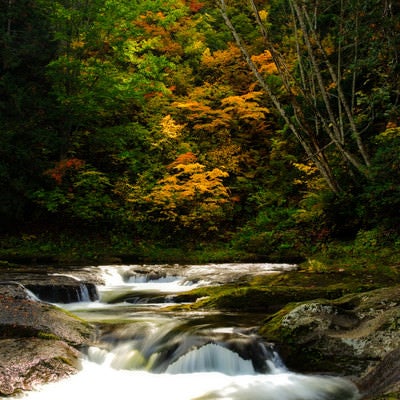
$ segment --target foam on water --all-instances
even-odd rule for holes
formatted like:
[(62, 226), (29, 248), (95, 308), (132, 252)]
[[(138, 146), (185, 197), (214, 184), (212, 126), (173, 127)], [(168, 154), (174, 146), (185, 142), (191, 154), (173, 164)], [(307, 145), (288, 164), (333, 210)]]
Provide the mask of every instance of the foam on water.
[[(292, 269), (296, 266), (285, 264), (212, 264), (193, 266), (112, 266), (98, 267), (105, 285), (98, 286), (100, 301), (62, 305), (88, 321), (129, 320), (123, 327), (118, 325), (102, 344), (105, 348), (89, 348), (88, 357), (82, 360), (83, 370), (67, 379), (46, 385), (24, 395), (25, 400), (66, 400), (86, 398), (98, 400), (124, 399), (147, 400), (356, 400), (360, 398), (356, 387), (348, 381), (340, 378), (324, 376), (309, 376), (293, 373), (287, 370), (277, 354), (266, 350), (261, 343), (255, 348), (258, 355), (267, 365), (268, 373), (263, 374), (264, 369), (257, 369), (244, 353), (232, 351), (224, 341), (224, 337), (231, 338), (230, 346), (236, 342), (253, 344), (252, 337), (246, 333), (238, 332), (231, 326), (212, 326), (200, 318), (197, 324), (195, 314), (173, 315), (158, 313), (159, 309), (146, 305), (144, 309), (125, 301), (125, 294), (143, 296), (156, 292), (173, 294), (212, 282), (219, 283), (226, 279), (234, 280), (250, 274), (262, 274)], [(227, 315), (224, 321), (228, 323)]]
[(116, 370), (106, 365), (101, 365), (85, 360), (83, 364), (83, 369), (80, 373), (60, 382), (46, 385), (39, 391), (35, 391), (25, 395), (24, 400), (63, 400), (80, 399), (86, 397), (98, 400), (108, 400), (117, 398), (121, 400), (129, 399), (144, 400), (309, 400), (355, 400), (359, 398), (355, 387), (350, 383), (339, 378), (307, 376), (290, 373), (285, 373), (269, 375), (247, 375), (231, 376), (217, 372), (200, 372), (188, 374), (157, 374), (141, 371)]
[[(188, 281), (186, 277), (174, 273), (163, 276), (152, 277), (151, 274), (142, 273), (134, 273), (135, 269), (146, 270), (146, 266), (131, 266), (104, 266), (100, 267), (102, 277), (105, 283), (98, 287), (101, 301), (107, 302), (112, 301), (115, 296), (126, 294), (144, 293), (165, 294), (165, 295), (183, 292), (200, 286), (206, 282), (199, 282), (196, 283)], [(148, 266), (147, 269), (156, 268), (153, 266)], [(156, 266), (161, 270), (162, 266)]]
[(207, 372), (212, 371), (217, 371), (229, 375), (233, 375), (254, 374), (255, 372), (251, 360), (244, 360), (237, 354), (225, 348), (215, 344), (211, 343), (192, 351), (190, 351), (168, 366), (166, 372), (175, 374), (182, 373)]

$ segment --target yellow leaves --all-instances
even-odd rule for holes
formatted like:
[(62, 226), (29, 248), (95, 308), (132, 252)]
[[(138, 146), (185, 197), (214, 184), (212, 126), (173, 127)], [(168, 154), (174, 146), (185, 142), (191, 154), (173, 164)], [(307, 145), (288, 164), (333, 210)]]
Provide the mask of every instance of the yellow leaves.
[(160, 38), (156, 37), (153, 37), (145, 40), (143, 39), (139, 41), (135, 40), (131, 38), (126, 40), (124, 44), (123, 51), (123, 55), (126, 61), (128, 61), (133, 64), (138, 65), (144, 62), (143, 61), (141, 54), (144, 51), (156, 49), (160, 46)]
[(266, 114), (270, 112), (268, 108), (259, 106), (258, 101), (259, 98), (262, 94), (262, 92), (251, 92), (244, 95), (238, 96), (230, 96), (222, 100), (222, 104), (224, 107), (224, 111), (229, 113), (233, 113), (241, 119), (247, 120), (250, 119), (258, 120), (264, 118)]
[(76, 39), (78, 40), (73, 40), (70, 45), (72, 49), (76, 49), (83, 48), (85, 46), (85, 42), (82, 40)]
[(185, 47), (185, 52), (190, 55), (202, 54), (200, 53), (204, 52), (204, 46), (205, 48), (204, 40), (196, 39), (198, 40), (193, 40), (189, 45)]
[(394, 140), (400, 137), (400, 127), (398, 127), (396, 122), (392, 121), (391, 121), (387, 123), (385, 131), (384, 131), (380, 133), (376, 136), (376, 140), (381, 143), (384, 143), (389, 141)]
[[(317, 173), (317, 171), (318, 171), (316, 167), (310, 164), (297, 163), (293, 163), (293, 166), (297, 169), (302, 172), (308, 177), (309, 177)], [(301, 185), (308, 182), (310, 180), (307, 178), (303, 180), (301, 179), (295, 179), (294, 182), (296, 184)]]
[[(295, 179), (293, 183), (301, 185), (306, 185), (310, 196), (314, 193), (324, 189), (326, 187), (326, 183), (321, 177), (316, 166), (311, 163), (306, 164), (300, 163), (293, 163), (293, 166), (303, 173), (305, 175), (304, 179)], [(304, 196), (307, 197), (308, 195)]]
[[(218, 186), (221, 182), (221, 178), (226, 178), (230, 175), (228, 173), (223, 171), (218, 168), (215, 168), (211, 171), (206, 173), (206, 178), (207, 182), (211, 183), (215, 180), (217, 183)], [(224, 195), (228, 196), (228, 192), (226, 188), (224, 188), (223, 191)]]
[(241, 59), (241, 53), (239, 48), (233, 43), (228, 43), (228, 49), (224, 50), (218, 50), (211, 53), (209, 48), (205, 49), (202, 55), (202, 63), (209, 68), (220, 68), (224, 66), (230, 65), (234, 60)]
[(213, 59), (212, 54), (210, 48), (207, 47), (204, 51), (202, 55), (202, 60), (204, 63), (208, 63), (206, 62)]
[(220, 129), (228, 126), (231, 120), (231, 116), (222, 110), (218, 109), (214, 109), (209, 106), (202, 103), (198, 101), (189, 101), (185, 102), (179, 102), (173, 103), (176, 107), (190, 111), (190, 115), (189, 113), (186, 118), (194, 122), (193, 129), (198, 130), (214, 131), (216, 129)]
[(259, 12), (258, 13), (260, 18), (262, 22), (266, 22), (268, 18), (268, 12), (265, 10), (259, 10)]
[(161, 131), (164, 136), (170, 139), (176, 139), (180, 137), (181, 133), (184, 128), (184, 125), (178, 124), (175, 121), (170, 115), (166, 115), (168, 116), (163, 117), (160, 124), (161, 126)]
[(164, 116), (159, 123), (159, 130), (155, 132), (152, 144), (155, 148), (161, 148), (165, 149), (175, 145), (179, 140), (185, 127), (183, 124), (179, 124), (174, 120), (172, 116), (168, 114), (169, 115)]
[(228, 173), (216, 168), (206, 171), (206, 167), (196, 161), (196, 157), (193, 153), (189, 152), (180, 156), (170, 165), (168, 169), (170, 173), (160, 180), (150, 193), (145, 199), (152, 209), (152, 212), (156, 212), (158, 221), (177, 221), (186, 227), (197, 223), (205, 218), (208, 220), (213, 213), (219, 213), (221, 208), (229, 199), (229, 191), (223, 184), (223, 179), (227, 177)]
[(175, 102), (174, 106), (188, 112), (185, 116), (186, 120), (194, 122), (192, 128), (195, 130), (202, 130), (210, 132), (216, 132), (234, 125), (241, 120), (248, 122), (262, 120), (270, 112), (268, 108), (259, 105), (260, 99), (263, 93), (259, 91), (252, 91), (242, 95), (228, 96), (222, 99), (219, 107), (212, 107), (206, 104), (208, 100), (199, 101), (193, 100), (189, 100), (185, 102)]
[(316, 174), (318, 172), (318, 168), (315, 166), (310, 164), (294, 163), (293, 164), (296, 168), (304, 173), (309, 176)]
[(178, 164), (174, 169), (174, 174), (167, 176), (158, 182), (160, 186), (152, 193), (152, 197), (167, 200), (173, 198), (176, 200), (182, 199), (187, 200), (197, 200), (202, 197), (209, 195), (222, 201), (224, 197), (228, 197), (228, 190), (222, 185), (222, 179), (228, 176), (227, 173), (217, 168), (210, 171), (206, 171), (205, 166), (199, 163), (190, 163), (186, 164)]
[(264, 51), (264, 52), (258, 55), (253, 55), (251, 58), (258, 68), (258, 71), (261, 73), (272, 74), (277, 73), (277, 69), (276, 65), (273, 60), (271, 53), (267, 50)]
[(242, 152), (241, 146), (232, 142), (231, 137), (227, 135), (222, 137), (223, 142), (223, 146), (219, 146), (212, 150), (208, 152), (208, 159), (213, 165), (217, 165), (221, 166), (225, 170), (234, 173), (240, 174), (241, 172), (240, 162), (241, 162), (243, 157)]

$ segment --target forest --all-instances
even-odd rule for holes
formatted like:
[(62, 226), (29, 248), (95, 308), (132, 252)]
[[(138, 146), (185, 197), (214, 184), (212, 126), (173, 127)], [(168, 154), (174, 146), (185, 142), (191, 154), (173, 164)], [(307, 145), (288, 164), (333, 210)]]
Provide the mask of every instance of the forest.
[(371, 251), (393, 253), (400, 243), (400, 3), (390, 0), (126, 0), (0, 0), (0, 255), (70, 252), (70, 256), (101, 249), (110, 255), (178, 248), (188, 250), (223, 249), (225, 256), (290, 258), (305, 257), (320, 251), (358, 255)]

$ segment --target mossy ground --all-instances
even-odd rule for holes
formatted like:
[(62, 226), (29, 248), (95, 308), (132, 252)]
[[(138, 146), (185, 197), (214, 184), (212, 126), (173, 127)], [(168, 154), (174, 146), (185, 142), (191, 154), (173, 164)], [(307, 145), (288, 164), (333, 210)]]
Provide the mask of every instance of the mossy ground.
[(196, 289), (178, 296), (178, 300), (185, 301), (192, 301), (199, 299), (190, 307), (195, 308), (211, 308), (257, 312), (264, 311), (267, 315), (277, 311), (289, 303), (318, 299), (335, 299), (350, 293), (358, 293), (374, 289), (400, 284), (400, 274), (394, 269), (385, 274), (378, 270), (374, 271), (361, 270), (328, 269), (323, 272), (313, 270), (308, 263), (303, 263), (296, 271), (292, 271), (281, 274), (274, 274), (251, 277), (232, 284)]
[(231, 248), (227, 243), (182, 243), (170, 246), (160, 242), (142, 241), (128, 235), (118, 236), (110, 235), (99, 235), (71, 232), (56, 233), (42, 232), (43, 233), (4, 235), (0, 235), (0, 260), (18, 263), (48, 263), (70, 265), (99, 264), (110, 263), (188, 263), (197, 264), (213, 262), (225, 262), (258, 261), (265, 259), (262, 255), (248, 254)]

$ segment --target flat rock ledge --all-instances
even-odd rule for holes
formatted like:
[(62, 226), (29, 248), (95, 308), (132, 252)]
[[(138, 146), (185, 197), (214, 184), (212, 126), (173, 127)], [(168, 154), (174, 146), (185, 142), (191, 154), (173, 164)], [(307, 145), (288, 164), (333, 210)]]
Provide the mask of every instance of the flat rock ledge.
[(64, 378), (79, 371), (80, 367), (80, 351), (93, 342), (95, 338), (95, 329), (88, 324), (50, 304), (40, 301), (21, 285), (14, 282), (1, 282), (0, 287), (0, 397), (16, 395), (22, 391), (31, 390), (40, 385)]
[(363, 399), (387, 400), (400, 399), (400, 285), (357, 294), (351, 294), (335, 300), (318, 300), (289, 304), (272, 317), (267, 319), (260, 332), (266, 339), (276, 342), (285, 362), (290, 368), (304, 372), (323, 372), (348, 377), (358, 385)]

